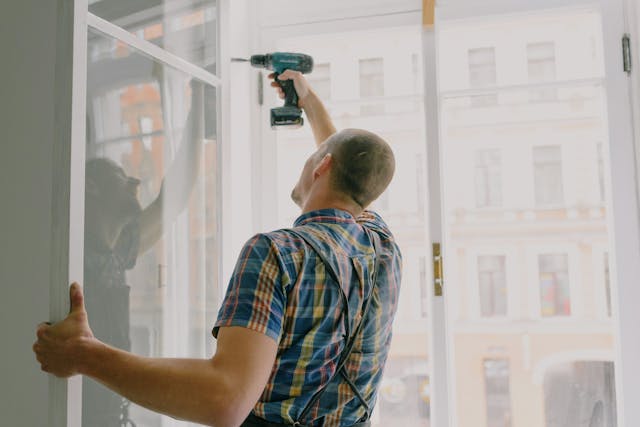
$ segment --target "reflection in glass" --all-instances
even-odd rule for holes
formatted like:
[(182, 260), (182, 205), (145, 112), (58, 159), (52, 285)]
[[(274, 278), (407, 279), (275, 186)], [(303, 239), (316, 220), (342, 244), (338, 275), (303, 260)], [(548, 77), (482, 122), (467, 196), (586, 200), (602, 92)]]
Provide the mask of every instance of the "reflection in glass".
[[(151, 1), (111, 0), (89, 0), (89, 11), (97, 16), (114, 24), (134, 34), (140, 38), (159, 46), (166, 50), (208, 70), (212, 73), (216, 73), (217, 35), (217, 0), (155, 0)], [(121, 43), (111, 39), (106, 48), (112, 50), (117, 50), (124, 53), (128, 49)]]
[[(121, 45), (118, 52), (100, 50), (101, 46), (113, 45), (113, 40), (93, 31), (89, 36), (86, 163), (84, 288), (90, 324), (96, 336), (110, 345), (146, 356), (187, 357), (206, 357), (211, 356), (213, 340), (209, 335), (216, 309), (217, 281), (217, 149), (215, 117), (215, 90)], [(88, 378), (83, 381), (83, 426), (119, 426), (126, 421), (139, 426), (177, 425), (177, 421), (167, 419), (132, 404)]]

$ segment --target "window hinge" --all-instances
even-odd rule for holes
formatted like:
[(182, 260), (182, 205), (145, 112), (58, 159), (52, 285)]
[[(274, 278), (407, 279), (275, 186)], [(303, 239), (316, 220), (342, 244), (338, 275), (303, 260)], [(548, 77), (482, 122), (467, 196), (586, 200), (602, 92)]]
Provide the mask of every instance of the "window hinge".
[(624, 70), (626, 73), (630, 74), (632, 70), (631, 43), (630, 34), (625, 34), (622, 39), (623, 54)]
[(434, 287), (434, 296), (439, 297), (443, 296), (443, 267), (441, 251), (441, 243), (433, 243), (433, 265)]

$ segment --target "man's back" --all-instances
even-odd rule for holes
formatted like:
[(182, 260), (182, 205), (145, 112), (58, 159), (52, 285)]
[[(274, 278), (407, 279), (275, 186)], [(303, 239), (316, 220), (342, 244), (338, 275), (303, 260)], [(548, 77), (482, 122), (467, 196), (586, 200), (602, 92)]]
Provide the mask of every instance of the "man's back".
[[(335, 209), (324, 209), (307, 213), (298, 218), (294, 227), (256, 236), (247, 243), (240, 257), (214, 331), (220, 326), (242, 326), (264, 333), (278, 342), (278, 352), (271, 377), (253, 413), (261, 418), (274, 422), (292, 423), (298, 421), (313, 425), (346, 426), (356, 423), (365, 413), (365, 409), (343, 377), (334, 374), (346, 341), (347, 327), (352, 335), (361, 321), (361, 312), (366, 296), (371, 295), (371, 303), (364, 320), (362, 333), (356, 339), (353, 352), (345, 363), (345, 370), (369, 406), (373, 407), (391, 341), (392, 321), (396, 311), (400, 281), (401, 255), (386, 224), (375, 214), (366, 211), (356, 220), (347, 212)], [(304, 240), (310, 241), (320, 250), (339, 276), (340, 285), (331, 277), (320, 256)], [(298, 418), (313, 396), (331, 380), (317, 402), (309, 408), (308, 415), (303, 421)], [(372, 243), (364, 227), (380, 236), (380, 253), (375, 257)], [(372, 288), (371, 277), (376, 259), (379, 263), (377, 284)], [(340, 284), (348, 301), (348, 316), (344, 315)]]

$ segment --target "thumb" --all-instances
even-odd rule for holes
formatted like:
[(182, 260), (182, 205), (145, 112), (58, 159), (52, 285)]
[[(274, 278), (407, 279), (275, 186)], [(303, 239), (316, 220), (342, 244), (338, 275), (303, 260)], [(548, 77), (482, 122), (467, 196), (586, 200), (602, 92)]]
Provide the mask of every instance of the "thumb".
[(85, 312), (83, 292), (79, 284), (75, 282), (70, 286), (70, 314), (76, 312)]

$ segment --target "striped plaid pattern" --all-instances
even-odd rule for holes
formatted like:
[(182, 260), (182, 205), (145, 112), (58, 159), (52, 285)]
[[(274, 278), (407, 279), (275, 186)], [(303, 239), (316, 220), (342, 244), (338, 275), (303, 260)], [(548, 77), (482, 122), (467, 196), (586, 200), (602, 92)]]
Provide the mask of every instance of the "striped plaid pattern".
[[(356, 423), (364, 414), (364, 409), (347, 383), (338, 374), (304, 420), (297, 419), (316, 391), (325, 385), (333, 375), (345, 342), (345, 319), (339, 289), (315, 252), (299, 238), (284, 229), (269, 233), (256, 235), (246, 243), (239, 257), (213, 331), (215, 337), (220, 327), (241, 326), (263, 333), (277, 341), (279, 346), (276, 361), (268, 383), (253, 411), (255, 415), (272, 422), (289, 423), (299, 421), (312, 426), (346, 426)], [(334, 209), (325, 209), (304, 214), (295, 221), (294, 230), (317, 243), (331, 262), (339, 276), (348, 301), (350, 330), (354, 331), (360, 319), (363, 300), (371, 291), (370, 277), (374, 266), (374, 249), (363, 227), (378, 233), (382, 244), (377, 286), (373, 290), (371, 307), (364, 321), (363, 334), (356, 342), (353, 352), (345, 366), (347, 372), (371, 407), (373, 408), (392, 336), (392, 321), (396, 312), (401, 275), (401, 254), (387, 226), (377, 214), (367, 211), (355, 220), (348, 212)]]

